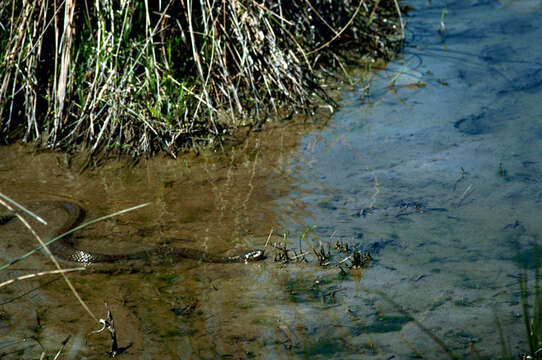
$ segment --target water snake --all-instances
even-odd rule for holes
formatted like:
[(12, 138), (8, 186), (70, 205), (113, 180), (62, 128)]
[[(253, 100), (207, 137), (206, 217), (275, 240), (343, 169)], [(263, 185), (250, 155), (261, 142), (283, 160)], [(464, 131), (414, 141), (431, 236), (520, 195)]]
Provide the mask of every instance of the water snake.
[[(64, 237), (48, 245), (49, 249), (57, 258), (68, 261), (86, 264), (101, 263), (110, 263), (125, 260), (132, 260), (143, 259), (155, 256), (166, 256), (170, 258), (186, 258), (198, 260), (211, 263), (226, 263), (245, 262), (262, 260), (265, 258), (263, 250), (256, 250), (248, 252), (238, 256), (221, 256), (213, 254), (200, 250), (191, 248), (174, 246), (170, 247), (157, 247), (147, 250), (128, 253), (116, 254), (110, 254), (98, 253), (76, 248)], [(75, 203), (66, 201), (47, 200), (46, 203), (59, 208), (63, 210), (69, 216), (66, 220), (55, 232), (55, 237), (64, 233), (75, 227), (83, 220), (85, 213), (82, 207)], [(8, 221), (8, 217), (4, 217), (4, 221)]]

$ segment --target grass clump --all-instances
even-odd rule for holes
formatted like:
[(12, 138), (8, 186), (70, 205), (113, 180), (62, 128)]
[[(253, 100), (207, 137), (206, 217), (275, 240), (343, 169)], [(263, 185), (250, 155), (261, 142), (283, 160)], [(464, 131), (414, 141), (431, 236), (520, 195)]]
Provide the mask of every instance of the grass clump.
[(174, 156), (176, 152), (198, 144), (219, 143), (231, 130), (243, 125), (257, 125), (269, 115), (285, 107), (293, 111), (312, 111), (316, 98), (327, 99), (316, 73), (331, 72), (353, 60), (393, 57), (402, 42), (402, 20), (397, 0), (346, 1), (334, 2), (323, 0), (283, 2), (242, 0), (213, 2), (186, 0), (158, 2), (127, 0), (87, 1), (49, 1), (30, 0), (0, 2), (0, 140), (5, 143), (21, 138), (25, 141), (39, 140), (45, 147), (71, 151), (85, 145), (92, 154), (111, 149), (136, 156), (164, 150)]

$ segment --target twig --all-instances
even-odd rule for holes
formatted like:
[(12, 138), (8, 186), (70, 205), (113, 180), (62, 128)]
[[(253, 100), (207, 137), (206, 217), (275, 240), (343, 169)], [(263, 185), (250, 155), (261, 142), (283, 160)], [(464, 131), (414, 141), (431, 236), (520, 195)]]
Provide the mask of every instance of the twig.
[(99, 322), (102, 326), (102, 328), (91, 332), (90, 334), (98, 334), (102, 332), (107, 329), (109, 332), (111, 337), (112, 343), (110, 355), (112, 358), (119, 354), (119, 349), (116, 331), (114, 321), (111, 310), (109, 308), (107, 302), (105, 304), (107, 311), (107, 319), (100, 319)]
[(41, 276), (54, 274), (65, 273), (75, 271), (83, 271), (87, 269), (84, 267), (79, 267), (77, 268), (64, 269), (56, 270), (45, 271), (29, 274), (23, 275), (6, 281), (2, 283), (0, 283), (0, 288), (1, 288), (17, 281), (19, 281), (32, 278)]
[(427, 328), (406, 311), (396, 302), (390, 297), (383, 292), (378, 290), (374, 291), (383, 298), (387, 302), (393, 306), (400, 314), (406, 317), (411, 319), (418, 328), (432, 339), (451, 359), (460, 359), (460, 357), (454, 353), (452, 349), (450, 348), (439, 338), (429, 329)]
[(361, 0), (359, 4), (354, 13), (345, 26), (338, 32), (329, 41), (318, 47), (308, 52), (307, 55), (312, 55), (312, 54), (317, 52), (328, 46), (333, 42), (350, 26), (360, 10), (365, 0)]
[(461, 206), (462, 202), (469, 196), (472, 191), (472, 185), (469, 185), (465, 190), (459, 199), (458, 203), (456, 207), (457, 207)]
[(67, 344), (71, 337), (71, 335), (68, 335), (65, 340), (62, 341), (61, 346), (58, 351), (53, 360), (55, 360), (59, 359), (60, 355)]
[(404, 40), (404, 26), (402, 18), (402, 14), (398, 3), (398, 0), (393, 0), (398, 14), (401, 30), (401, 40)]
[(269, 233), (268, 237), (264, 246), (264, 251), (267, 247), (273, 232), (273, 228), (272, 227)]

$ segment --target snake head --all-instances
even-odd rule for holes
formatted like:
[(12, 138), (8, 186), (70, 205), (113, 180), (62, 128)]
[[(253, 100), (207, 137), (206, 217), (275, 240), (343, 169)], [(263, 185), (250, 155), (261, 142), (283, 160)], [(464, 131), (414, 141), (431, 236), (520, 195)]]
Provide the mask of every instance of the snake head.
[(265, 259), (266, 257), (264, 253), (264, 250), (256, 250), (252, 251), (245, 253), (243, 257), (245, 261), (245, 263), (255, 261), (259, 261)]

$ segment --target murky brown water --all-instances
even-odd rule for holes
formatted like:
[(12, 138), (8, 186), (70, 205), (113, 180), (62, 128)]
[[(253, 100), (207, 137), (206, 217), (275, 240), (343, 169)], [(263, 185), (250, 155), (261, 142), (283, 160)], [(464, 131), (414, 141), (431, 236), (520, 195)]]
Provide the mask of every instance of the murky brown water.
[[(288, 155), (296, 146), (301, 136), (311, 129), (302, 122), (285, 126), (271, 127), (225, 152), (183, 156), (177, 160), (160, 157), (142, 161), (134, 167), (126, 166), (127, 161), (111, 162), (101, 168), (80, 173), (81, 159), (75, 158), (68, 167), (64, 155), (51, 153), (35, 154), (29, 146), (16, 145), (0, 147), (0, 191), (25, 205), (43, 199), (59, 199), (77, 202), (87, 210), (87, 220), (146, 202), (153, 202), (150, 206), (98, 223), (76, 233), (74, 240), (79, 247), (104, 252), (121, 252), (147, 248), (170, 243), (225, 255), (239, 249), (262, 248), (271, 229), (285, 217), (293, 218), (304, 216), (303, 203), (292, 203), (289, 212), (278, 211), (274, 202), (292, 188)], [(104, 301), (108, 303), (113, 312), (121, 346), (131, 346), (123, 358), (214, 358), (218, 357), (241, 358), (259, 355), (261, 343), (257, 340), (265, 333), (274, 331), (284, 338), (274, 318), (262, 310), (262, 297), (279, 291), (280, 284), (272, 270), (272, 262), (241, 264), (208, 264), (190, 260), (155, 259), (149, 263), (131, 263), (92, 266), (91, 271), (68, 275), (92, 311), (99, 317), (105, 317)], [(76, 300), (60, 276), (53, 275), (34, 280), (26, 280), (0, 290), (0, 353), (16, 358), (38, 357), (42, 350), (39, 343), (51, 354), (68, 335), (72, 336), (67, 348), (72, 357), (102, 358), (111, 345), (108, 334), (88, 335), (97, 325)], [(1, 226), (3, 246), (2, 264), (36, 247), (36, 243), (19, 222), (12, 221)], [(52, 269), (49, 261), (41, 252), (1, 273), (2, 280), (38, 270)], [(40, 227), (41, 233), (49, 233), (66, 219), (66, 214), (38, 205), (36, 211), (49, 221), (49, 228)], [(284, 347), (278, 339), (276, 346), (281, 352)], [(64, 267), (74, 266), (64, 262)]]

